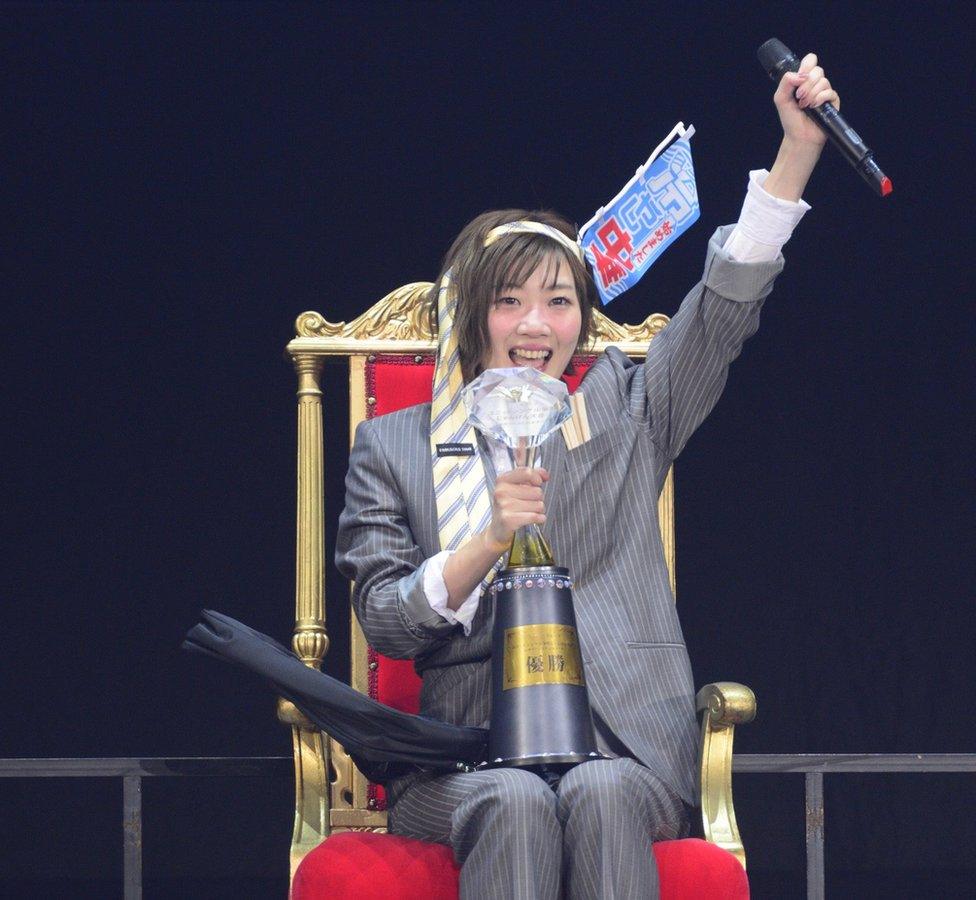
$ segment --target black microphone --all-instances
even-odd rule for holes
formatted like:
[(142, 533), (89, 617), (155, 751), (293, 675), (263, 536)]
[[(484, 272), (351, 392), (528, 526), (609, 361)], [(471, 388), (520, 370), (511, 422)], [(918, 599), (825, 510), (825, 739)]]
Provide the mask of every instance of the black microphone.
[[(874, 161), (873, 154), (854, 130), (843, 118), (834, 106), (828, 102), (814, 108), (809, 106), (803, 110), (825, 133), (831, 141), (879, 196), (885, 197), (892, 192), (892, 183)], [(777, 39), (773, 38), (764, 43), (758, 50), (759, 61), (774, 82), (779, 82), (785, 72), (797, 72), (801, 63), (793, 52)]]

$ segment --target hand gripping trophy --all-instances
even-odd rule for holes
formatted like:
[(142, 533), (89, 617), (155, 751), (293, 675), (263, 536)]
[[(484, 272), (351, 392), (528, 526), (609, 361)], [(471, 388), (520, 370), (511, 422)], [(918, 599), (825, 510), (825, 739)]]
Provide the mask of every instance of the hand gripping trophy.
[[(537, 524), (520, 527), (514, 535), (506, 567), (499, 571), (489, 587), (495, 607), (492, 641), (492, 705), (488, 765), (526, 767), (571, 764), (602, 757), (597, 751), (573, 609), (570, 574), (566, 568), (555, 565), (551, 552)], [(571, 415), (566, 384), (534, 369), (519, 367), (487, 370), (465, 388), (464, 400), (473, 426), (508, 449), (512, 466), (535, 466), (539, 446)]]

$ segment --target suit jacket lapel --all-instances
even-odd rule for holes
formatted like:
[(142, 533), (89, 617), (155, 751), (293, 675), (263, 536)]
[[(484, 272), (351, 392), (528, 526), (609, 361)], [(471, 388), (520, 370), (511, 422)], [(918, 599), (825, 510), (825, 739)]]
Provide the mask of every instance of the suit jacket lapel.
[(557, 429), (542, 445), (542, 466), (549, 472), (550, 478), (544, 489), (544, 498), (547, 520), (542, 533), (548, 537), (552, 530), (552, 525), (558, 515), (558, 509), (565, 495), (561, 476), (564, 470), (566, 461), (566, 445), (561, 430)]

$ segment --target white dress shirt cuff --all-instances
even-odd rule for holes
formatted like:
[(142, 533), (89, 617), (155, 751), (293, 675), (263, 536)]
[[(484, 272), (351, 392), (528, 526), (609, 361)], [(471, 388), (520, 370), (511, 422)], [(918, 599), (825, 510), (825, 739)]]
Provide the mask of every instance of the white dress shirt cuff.
[(782, 247), (790, 238), (795, 227), (811, 207), (802, 200), (794, 202), (771, 196), (762, 187), (769, 173), (764, 169), (751, 171), (747, 191), (738, 222), (723, 247), (736, 262), (770, 262), (778, 257)]
[(447, 550), (436, 554), (425, 561), (423, 579), (423, 589), (429, 604), (434, 611), (451, 624), (461, 624), (466, 636), (471, 633), (471, 623), (477, 611), (480, 600), (480, 583), (456, 610), (451, 610), (448, 606), (448, 592), (443, 575), (444, 566), (453, 551)]

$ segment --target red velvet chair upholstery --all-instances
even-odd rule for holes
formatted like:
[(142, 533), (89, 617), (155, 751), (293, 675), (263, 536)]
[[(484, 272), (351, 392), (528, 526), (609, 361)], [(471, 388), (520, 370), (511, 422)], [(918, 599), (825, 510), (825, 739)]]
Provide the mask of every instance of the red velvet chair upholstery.
[[(300, 865), (293, 881), (292, 900), (424, 900), (457, 900), (459, 869), (448, 846), (391, 835), (349, 832), (332, 836), (309, 854)], [(731, 853), (701, 839), (690, 838), (653, 844), (653, 849), (658, 867), (662, 900), (744, 900), (750, 896), (745, 870)]]
[[(349, 360), (350, 424), (430, 399), (434, 344), (420, 302), (430, 285), (418, 283), (396, 290), (351, 323), (332, 325), (316, 313), (304, 313), (296, 322), (298, 337), (287, 346), (299, 374), (298, 530), (296, 628), (293, 643), (297, 653), (310, 665), (319, 666), (327, 647), (322, 586), (324, 515), (321, 498), (324, 434), (319, 380), (325, 358), (343, 357)], [(319, 732), (291, 704), (279, 701), (279, 717), (293, 728), (296, 766), (296, 816), (292, 847), (292, 897), (296, 900), (392, 898), (431, 900), (458, 896), (458, 870), (449, 847), (386, 834), (386, 802), (381, 786), (368, 784), (339, 744)], [(730, 682), (707, 685), (699, 694), (699, 711), (704, 710), (701, 778), (705, 840), (689, 839), (654, 844), (664, 898), (746, 898), (749, 894), (743, 855), (731, 802), (731, 750), (734, 725), (752, 719), (755, 701), (748, 689)], [(354, 620), (351, 624), (351, 683), (380, 701), (409, 712), (417, 712), (420, 681), (409, 661), (391, 660), (372, 652)], [(644, 355), (649, 340), (668, 322), (656, 314), (638, 326), (619, 326), (596, 312), (596, 353), (612, 343), (635, 358)], [(669, 478), (658, 507), (666, 553), (673, 574), (673, 489)], [(572, 391), (595, 356), (575, 359), (576, 373), (565, 378)]]

